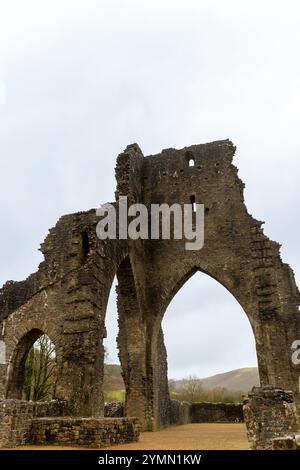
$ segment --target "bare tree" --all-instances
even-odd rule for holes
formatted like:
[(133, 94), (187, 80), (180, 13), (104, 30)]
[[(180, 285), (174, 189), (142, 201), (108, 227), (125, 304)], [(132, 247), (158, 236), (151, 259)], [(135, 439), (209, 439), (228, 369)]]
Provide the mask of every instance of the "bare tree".
[(24, 396), (26, 400), (31, 400), (36, 401), (52, 399), (55, 391), (56, 377), (55, 347), (47, 335), (43, 335), (35, 342), (28, 355), (25, 366)]
[(183, 398), (187, 401), (192, 403), (200, 400), (203, 391), (202, 388), (202, 381), (196, 376), (190, 375), (190, 376), (184, 379), (183, 378), (181, 390), (182, 394), (185, 398)]
[(242, 403), (244, 391), (234, 390), (229, 390), (223, 387), (217, 387), (209, 389), (202, 388), (201, 380), (194, 376), (191, 376), (187, 378), (180, 381), (176, 384), (176, 382), (171, 380), (169, 382), (169, 389), (171, 398), (181, 401), (196, 402), (210, 402), (214, 403), (218, 402), (229, 403)]

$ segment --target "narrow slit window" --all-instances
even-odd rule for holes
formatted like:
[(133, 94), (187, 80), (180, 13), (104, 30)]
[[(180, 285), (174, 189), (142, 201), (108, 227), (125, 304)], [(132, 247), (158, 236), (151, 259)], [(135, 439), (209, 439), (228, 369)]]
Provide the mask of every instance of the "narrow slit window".
[(89, 237), (87, 231), (83, 231), (81, 234), (82, 250), (83, 263), (86, 259), (88, 255), (90, 250)]
[(195, 156), (193, 152), (189, 150), (185, 152), (185, 157), (186, 163), (188, 166), (189, 167), (194, 167), (195, 165)]

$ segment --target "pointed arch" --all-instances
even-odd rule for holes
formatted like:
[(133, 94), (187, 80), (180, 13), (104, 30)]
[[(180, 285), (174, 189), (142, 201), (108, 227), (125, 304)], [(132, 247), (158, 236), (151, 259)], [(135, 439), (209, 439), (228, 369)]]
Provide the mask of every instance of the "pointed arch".
[(11, 399), (22, 399), (24, 383), (25, 379), (25, 366), (26, 362), (29, 352), (34, 345), (36, 341), (44, 335), (47, 335), (51, 342), (55, 344), (46, 332), (38, 328), (33, 328), (23, 335), (16, 345), (12, 355), (9, 361), (8, 372), (7, 384), (6, 389), (6, 398)]
[[(193, 374), (203, 377), (240, 368), (257, 365), (257, 359), (254, 332), (243, 308), (233, 295), (218, 281), (198, 270), (179, 288), (166, 309), (162, 324), (168, 355), (168, 365), (173, 371), (171, 378), (178, 378)], [(175, 346), (173, 338), (177, 337), (178, 331), (180, 336), (180, 344)], [(236, 351), (241, 351), (237, 358)], [(182, 354), (186, 361), (181, 360)]]
[(200, 272), (210, 277), (220, 284), (231, 294), (240, 305), (247, 315), (251, 324), (251, 317), (247, 313), (247, 306), (244, 299), (239, 296), (236, 288), (239, 281), (235, 274), (236, 273), (231, 273), (225, 270), (223, 271), (219, 269), (215, 270), (212, 266), (204, 268), (198, 265), (189, 265), (177, 272), (177, 275), (168, 283), (166, 283), (164, 299), (162, 306), (163, 314), (175, 296), (184, 285), (196, 272)]

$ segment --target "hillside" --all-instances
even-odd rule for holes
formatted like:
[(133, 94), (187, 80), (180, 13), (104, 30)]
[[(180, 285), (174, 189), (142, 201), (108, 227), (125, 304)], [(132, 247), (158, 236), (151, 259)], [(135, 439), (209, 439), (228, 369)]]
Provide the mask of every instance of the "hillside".
[(114, 364), (105, 364), (104, 367), (104, 380), (105, 388), (109, 390), (114, 391), (124, 389), (124, 384), (123, 379), (121, 373), (121, 369), (120, 365)]
[(254, 367), (250, 368), (244, 368), (226, 372), (202, 379), (203, 387), (206, 389), (212, 389), (216, 387), (223, 387), (233, 391), (240, 391), (247, 392), (252, 389), (253, 386), (259, 386), (259, 380), (258, 369)]
[[(204, 378), (202, 380), (203, 388), (208, 389), (219, 387), (225, 388), (229, 390), (247, 392), (254, 386), (259, 386), (259, 377), (257, 368), (253, 367), (251, 368), (243, 368), (234, 370)], [(124, 389), (124, 385), (121, 373), (121, 366), (114, 364), (105, 364), (105, 379), (106, 389), (110, 391), (118, 391)], [(176, 383), (176, 387), (180, 388), (181, 380), (177, 380)]]

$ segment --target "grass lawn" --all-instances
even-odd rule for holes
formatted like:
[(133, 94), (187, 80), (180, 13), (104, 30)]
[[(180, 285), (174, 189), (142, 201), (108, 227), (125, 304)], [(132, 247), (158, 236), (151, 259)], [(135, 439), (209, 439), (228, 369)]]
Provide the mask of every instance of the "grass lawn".
[(121, 390), (116, 390), (105, 393), (105, 399), (108, 401), (124, 401), (125, 399), (125, 390), (123, 389), (119, 389)]

